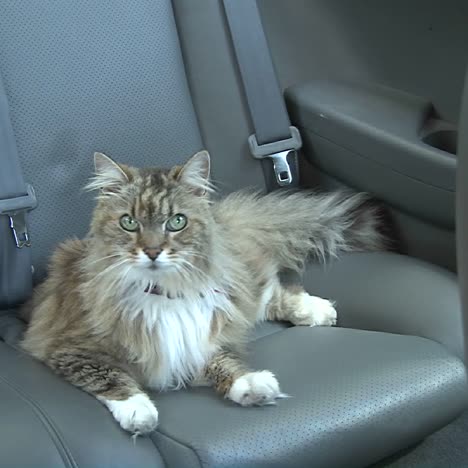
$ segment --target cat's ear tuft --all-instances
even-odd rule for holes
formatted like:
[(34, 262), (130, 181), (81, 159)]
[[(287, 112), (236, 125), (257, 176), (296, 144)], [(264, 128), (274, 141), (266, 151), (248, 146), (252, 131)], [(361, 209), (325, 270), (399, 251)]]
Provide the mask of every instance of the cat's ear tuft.
[(178, 175), (178, 180), (182, 183), (192, 187), (197, 195), (204, 195), (206, 192), (213, 191), (209, 180), (210, 176), (210, 157), (208, 151), (202, 150), (192, 156), (182, 168)]
[(100, 152), (95, 152), (94, 157), (95, 175), (86, 188), (92, 190), (100, 189), (104, 191), (114, 191), (123, 184), (128, 182), (129, 180), (128, 176), (122, 167), (111, 159), (111, 158)]
[(120, 183), (124, 183), (129, 181), (128, 176), (120, 165), (115, 162), (109, 157), (102, 153), (96, 152), (95, 151), (94, 156), (95, 174), (103, 179), (108, 179), (110, 184), (114, 181)]

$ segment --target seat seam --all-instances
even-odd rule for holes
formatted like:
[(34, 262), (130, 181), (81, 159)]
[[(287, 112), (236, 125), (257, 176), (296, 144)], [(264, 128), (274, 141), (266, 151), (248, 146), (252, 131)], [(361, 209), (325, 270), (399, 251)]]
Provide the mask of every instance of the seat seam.
[(76, 468), (78, 468), (78, 465), (74, 459), (74, 458), (67, 446), (59, 430), (47, 414), (41, 407), (41, 406), (7, 379), (3, 376), (0, 375), (0, 380), (7, 386), (28, 405), (46, 430), (54, 444), (62, 459), (65, 466)]
[(248, 341), (248, 344), (256, 343), (258, 341), (269, 336), (273, 336), (295, 326), (288, 321), (287, 320), (283, 321), (274, 320), (270, 321), (271, 320), (266, 320), (263, 322), (259, 322), (261, 325), (261, 323), (270, 322), (276, 322), (280, 323), (285, 322), (291, 325), (278, 330), (276, 330), (270, 333), (265, 334), (261, 336), (255, 337), (252, 339)]
[[(167, 434), (159, 429), (155, 431), (162, 436), (192, 451), (197, 459), (200, 467), (201, 468), (204, 466), (202, 462), (201, 458), (196, 449), (191, 445), (187, 443), (182, 442), (176, 438)], [(152, 439), (155, 446), (161, 454), (162, 456), (162, 453), (156, 442)]]
[(303, 328), (303, 326), (299, 325), (300, 326), (291, 324), (291, 326), (276, 331), (272, 333), (266, 334), (257, 338), (256, 338), (248, 343), (248, 345), (257, 343), (263, 340), (273, 336), (279, 333), (284, 332), (291, 329), (299, 328)]

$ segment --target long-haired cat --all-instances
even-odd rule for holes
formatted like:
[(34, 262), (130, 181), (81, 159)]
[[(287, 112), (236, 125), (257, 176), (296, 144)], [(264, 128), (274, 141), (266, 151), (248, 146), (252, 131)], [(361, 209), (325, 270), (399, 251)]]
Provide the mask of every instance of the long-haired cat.
[(333, 256), (342, 251), (382, 249), (383, 241), (378, 229), (378, 216), (364, 195), (319, 195), (308, 192), (259, 194), (243, 192), (232, 194), (219, 201), (212, 201), (209, 179), (210, 160), (207, 151), (200, 151), (184, 165), (168, 169), (139, 169), (116, 163), (103, 154), (95, 153), (96, 174), (87, 187), (98, 193), (89, 233), (85, 239), (67, 241), (58, 247), (50, 263), (48, 278), (37, 289), (26, 309), (30, 311), (30, 322), (22, 344), (24, 349), (74, 385), (93, 395), (106, 405), (123, 428), (138, 435), (156, 428), (158, 417), (156, 407), (144, 389), (165, 390), (204, 381), (212, 385), (219, 394), (243, 406), (271, 404), (283, 396), (275, 376), (267, 370), (256, 371), (249, 368), (241, 357), (247, 337), (257, 321), (286, 320), (295, 325), (335, 325), (336, 313), (331, 302), (308, 294), (298, 287), (286, 287), (279, 284), (278, 273), (284, 269), (300, 270), (307, 257)]

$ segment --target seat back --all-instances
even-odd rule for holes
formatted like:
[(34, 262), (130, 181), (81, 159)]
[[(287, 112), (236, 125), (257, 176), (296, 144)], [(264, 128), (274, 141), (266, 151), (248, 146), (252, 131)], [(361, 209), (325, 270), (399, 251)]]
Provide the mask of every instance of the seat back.
[(11, 118), (25, 179), (35, 187), (39, 205), (29, 216), (36, 281), (43, 275), (47, 259), (57, 243), (67, 237), (84, 235), (88, 227), (92, 206), (92, 195), (80, 191), (92, 171), (92, 153), (101, 150), (118, 160), (141, 166), (157, 165), (168, 166), (181, 162), (203, 147), (186, 79), (172, 7), (169, 0), (142, 0), (135, 2), (116, 0), (110, 2), (77, 0), (57, 3), (53, 0), (22, 2), (2, 0), (0, 20), (0, 70), (5, 86), (10, 109)]

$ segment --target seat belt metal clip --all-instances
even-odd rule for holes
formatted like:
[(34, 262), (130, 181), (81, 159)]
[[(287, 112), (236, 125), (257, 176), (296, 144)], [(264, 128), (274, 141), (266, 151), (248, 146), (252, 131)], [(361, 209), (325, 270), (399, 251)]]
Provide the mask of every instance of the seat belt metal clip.
[(27, 193), (28, 194), (6, 199), (0, 199), (0, 215), (8, 216), (9, 220), (9, 224), (12, 231), (13, 237), (17, 248), (30, 247), (31, 243), (27, 223), (27, 213), (37, 207), (37, 201), (33, 187), (29, 184), (26, 183)]
[(253, 157), (257, 159), (261, 159), (268, 158), (272, 160), (276, 179), (279, 186), (286, 186), (291, 184), (293, 180), (290, 165), (288, 161), (288, 157), (295, 158), (297, 152), (302, 146), (302, 140), (298, 129), (290, 125), (291, 137), (286, 139), (259, 145), (255, 134), (251, 135), (248, 140), (250, 151)]

